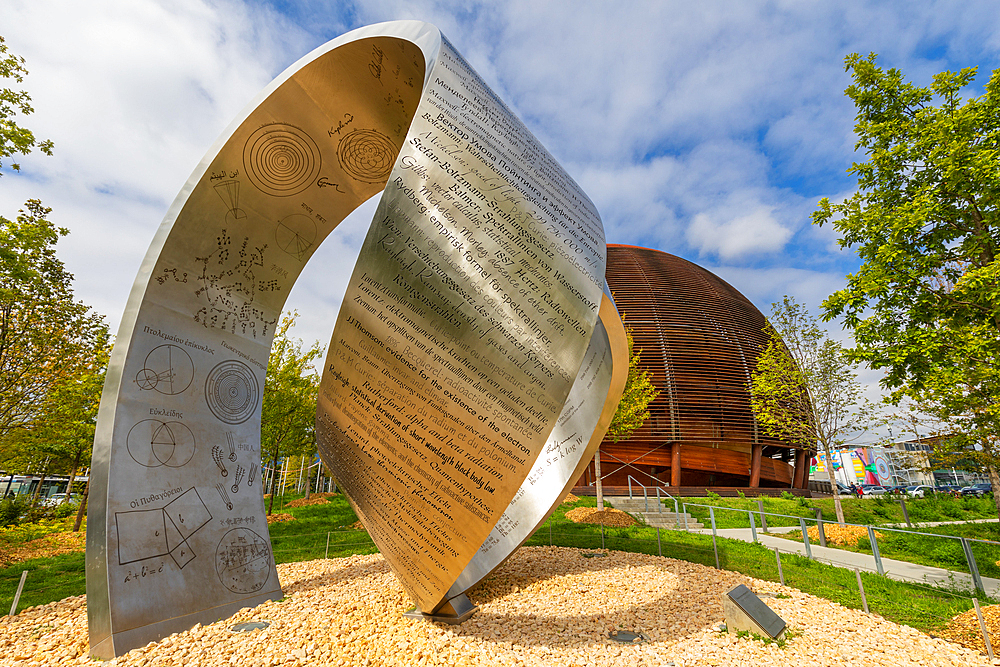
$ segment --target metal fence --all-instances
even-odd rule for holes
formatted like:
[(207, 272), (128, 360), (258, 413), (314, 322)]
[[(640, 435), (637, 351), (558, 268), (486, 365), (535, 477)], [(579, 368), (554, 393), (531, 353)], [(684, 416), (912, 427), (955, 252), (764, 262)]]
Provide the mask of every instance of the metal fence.
[[(826, 524), (856, 527), (864, 530), (867, 534), (867, 547), (858, 551), (868, 551), (872, 557), (873, 570), (881, 574), (886, 575), (883, 551), (879, 544), (879, 538), (890, 543), (890, 550), (895, 548), (884, 534), (896, 534), (910, 541), (919, 540), (916, 544), (924, 545), (921, 550), (934, 555), (940, 563), (924, 565), (970, 576), (973, 587), (981, 594), (987, 594), (980, 571), (979, 561), (992, 571), (1000, 568), (1000, 542), (984, 539), (917, 531), (891, 527), (849, 523), (840, 524), (824, 519), (819, 508), (810, 508), (816, 515), (812, 518), (768, 512), (764, 511), (760, 502), (758, 511), (693, 503), (684, 503), (683, 528), (690, 531), (687, 520), (688, 508), (700, 507), (708, 510), (713, 536), (717, 534), (716, 511), (735, 513), (747, 519), (737, 527), (751, 529), (753, 541), (758, 541), (757, 528), (767, 533), (769, 527), (797, 526), (802, 536), (802, 542), (807, 556), (813, 559), (812, 544), (807, 528), (813, 524), (817, 529), (819, 546), (827, 548)], [(911, 562), (903, 552), (898, 560)]]

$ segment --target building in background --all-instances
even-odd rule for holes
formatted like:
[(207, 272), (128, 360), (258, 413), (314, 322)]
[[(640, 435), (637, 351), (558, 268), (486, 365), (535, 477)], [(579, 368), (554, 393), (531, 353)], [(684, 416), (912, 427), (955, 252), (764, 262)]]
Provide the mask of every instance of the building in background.
[[(607, 279), (617, 306), (632, 334), (636, 350), (641, 350), (641, 364), (661, 394), (649, 405), (650, 419), (628, 439), (614, 443), (607, 440), (601, 445), (602, 480), (606, 487), (626, 487), (629, 483), (664, 487), (685, 495), (704, 494), (706, 489), (734, 493), (736, 488), (775, 492), (791, 489), (807, 495), (809, 457), (813, 454), (762, 433), (751, 411), (748, 384), (758, 355), (766, 345), (765, 318), (740, 292), (714, 274), (688, 261), (659, 251), (631, 246), (608, 245)], [(577, 490), (584, 494), (593, 489), (595, 479), (593, 463), (578, 482)]]
[[(835, 453), (833, 464), (836, 480), (844, 484), (875, 484), (889, 487), (919, 485), (938, 486), (948, 484), (963, 486), (989, 481), (983, 474), (958, 468), (944, 467), (933, 456), (934, 437), (881, 444), (877, 446), (866, 446), (843, 448)], [(810, 461), (810, 480), (822, 483), (828, 481), (826, 456), (819, 452)]]

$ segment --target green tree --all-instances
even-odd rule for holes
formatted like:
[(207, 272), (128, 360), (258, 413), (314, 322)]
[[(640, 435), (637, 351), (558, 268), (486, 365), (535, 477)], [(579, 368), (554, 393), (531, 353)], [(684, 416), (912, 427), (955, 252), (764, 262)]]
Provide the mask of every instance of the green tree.
[(829, 480), (834, 489), (833, 495), (838, 522), (843, 524), (845, 520), (836, 485), (833, 463), (835, 449), (855, 439), (867, 429), (873, 420), (873, 406), (861, 400), (862, 388), (842, 346), (828, 337), (808, 311), (791, 297), (785, 296), (781, 302), (772, 304), (772, 313), (767, 327), (768, 343), (758, 358), (750, 381), (751, 406), (758, 423), (766, 434), (807, 450), (822, 449), (826, 456)]
[(14, 222), (0, 216), (0, 458), (5, 444), (19, 432), (35, 430), (43, 425), (42, 417), (51, 407), (55, 391), (67, 382), (80, 380), (92, 370), (95, 357), (106, 344), (108, 332), (102, 317), (74, 298), (71, 283), (73, 277), (55, 255), (55, 243), (67, 230), (55, 227), (45, 216), (51, 211), (36, 200), (30, 200)]
[[(977, 460), (987, 468), (995, 487), (999, 489), (1000, 425), (1000, 264), (996, 255), (1000, 242), (1000, 169), (1000, 70), (994, 71), (982, 95), (963, 102), (960, 92), (975, 81), (975, 67), (935, 75), (930, 86), (921, 87), (905, 81), (899, 70), (878, 68), (874, 53), (865, 58), (853, 53), (844, 61), (854, 83), (845, 92), (856, 105), (856, 150), (864, 152), (865, 162), (855, 162), (848, 172), (858, 177), (858, 192), (840, 205), (823, 198), (812, 218), (819, 225), (830, 223), (841, 234), (840, 246), (855, 249), (863, 263), (857, 272), (847, 277), (847, 286), (831, 295), (823, 304), (826, 320), (841, 316), (857, 341), (850, 357), (885, 371), (883, 386), (892, 390), (893, 402), (907, 396), (924, 405), (933, 404), (936, 416), (948, 420), (963, 437), (951, 441), (962, 448), (975, 441)], [(1000, 495), (994, 495), (1000, 516)]]
[[(266, 452), (276, 475), (279, 460), (289, 456), (311, 455), (316, 451), (315, 424), (320, 377), (313, 365), (314, 360), (322, 358), (322, 350), (317, 342), (307, 349), (303, 349), (302, 341), (289, 337), (289, 330), (293, 325), (298, 314), (294, 312), (283, 317), (276, 331), (269, 357), (262, 410), (261, 431), (262, 454)], [(273, 492), (268, 508), (268, 515), (273, 511)]]
[[(9, 158), (17, 154), (27, 155), (35, 148), (48, 155), (52, 154), (52, 142), (48, 140), (38, 141), (30, 130), (18, 125), (15, 119), (20, 115), (28, 115), (33, 113), (30, 96), (24, 91), (4, 87), (0, 89), (0, 176), (2, 176), (3, 158)], [(13, 80), (18, 84), (23, 83), (24, 76), (28, 73), (24, 66), (24, 58), (10, 53), (4, 39), (0, 36), (0, 78)], [(21, 166), (15, 162), (10, 165), (13, 170), (18, 171)]]
[(629, 438), (649, 417), (648, 406), (660, 393), (653, 384), (647, 371), (640, 367), (642, 350), (635, 350), (631, 328), (625, 328), (629, 354), (628, 375), (621, 399), (607, 431), (606, 436), (614, 442)]
[[(649, 417), (648, 406), (659, 393), (649, 377), (648, 372), (640, 367), (642, 350), (635, 351), (631, 328), (625, 326), (629, 357), (628, 374), (622, 396), (605, 436), (616, 442), (630, 437), (635, 430), (639, 429)], [(603, 509), (603, 491), (601, 477), (600, 452), (599, 448), (594, 457), (598, 509)]]

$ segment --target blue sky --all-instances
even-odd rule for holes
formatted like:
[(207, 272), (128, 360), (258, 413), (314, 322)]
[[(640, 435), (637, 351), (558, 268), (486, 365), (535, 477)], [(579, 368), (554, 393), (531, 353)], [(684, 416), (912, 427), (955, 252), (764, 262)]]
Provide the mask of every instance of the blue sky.
[[(76, 293), (117, 327), (129, 289), (158, 222), (204, 153), (237, 113), (276, 75), (311, 49), (355, 27), (390, 19), (421, 19), (437, 25), (593, 199), (601, 213), (609, 242), (649, 246), (690, 259), (725, 278), (763, 310), (786, 293), (814, 311), (858, 264), (852, 253), (838, 250), (832, 230), (811, 227), (809, 217), (820, 197), (842, 198), (852, 193), (855, 181), (845, 173), (854, 159), (853, 108), (842, 92), (850, 81), (842, 66), (845, 54), (877, 52), (884, 67), (898, 67), (913, 81), (925, 85), (938, 70), (979, 66), (978, 87), (1000, 63), (1000, 13), (995, 2), (703, 1), (506, 1), (369, 0), (362, 2), (195, 0), (2, 0), (0, 31), (13, 51), (26, 57), (36, 113), (24, 123), (55, 144), (55, 156), (21, 159), (23, 171), (0, 178), (0, 215), (12, 217), (27, 198), (39, 198), (54, 209), (51, 218), (72, 231), (58, 251), (76, 277)], [(318, 251), (288, 299), (302, 314), (296, 333), (308, 341), (328, 339), (347, 277), (374, 207), (368, 204)]]

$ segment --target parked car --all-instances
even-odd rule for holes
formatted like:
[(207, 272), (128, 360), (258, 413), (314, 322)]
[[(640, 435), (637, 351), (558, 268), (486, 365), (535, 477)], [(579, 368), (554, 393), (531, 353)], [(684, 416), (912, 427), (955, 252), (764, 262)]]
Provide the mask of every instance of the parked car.
[(839, 482), (836, 482), (838, 495), (855, 495), (854, 491), (849, 487)]
[(927, 485), (914, 485), (906, 487), (906, 493), (912, 497), (924, 497), (927, 495), (937, 492), (935, 488)]
[(863, 495), (881, 495), (887, 493), (887, 489), (885, 487), (878, 485), (868, 485), (862, 484), (862, 491)]
[(960, 492), (960, 488), (958, 485), (950, 484), (942, 484), (935, 487), (935, 491), (939, 493), (943, 493), (954, 494)]
[(961, 496), (971, 496), (981, 497), (987, 493), (992, 493), (992, 485), (989, 483), (982, 483), (961, 488)]
[[(45, 506), (57, 506), (63, 503), (66, 498), (67, 494), (63, 493), (57, 493), (41, 500), (40, 503)], [(72, 496), (69, 501), (72, 504), (79, 503), (78, 496)]]
[(886, 493), (892, 494), (896, 494), (901, 495), (907, 493), (907, 486), (903, 485), (898, 485), (891, 487), (887, 488)]

